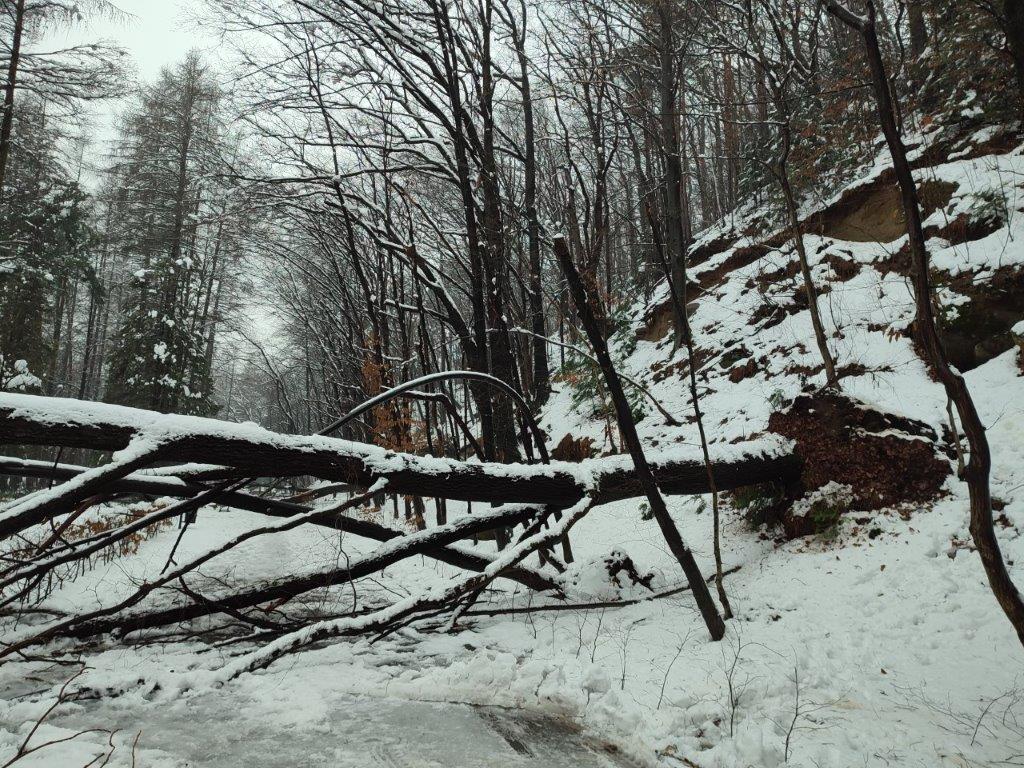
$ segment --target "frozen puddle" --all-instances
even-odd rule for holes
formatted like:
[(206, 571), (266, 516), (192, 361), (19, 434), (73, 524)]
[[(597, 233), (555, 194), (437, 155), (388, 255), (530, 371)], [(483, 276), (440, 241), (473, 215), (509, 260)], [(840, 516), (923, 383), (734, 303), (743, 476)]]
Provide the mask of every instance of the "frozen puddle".
[(249, 768), (253, 766), (359, 768), (382, 766), (389, 768), (485, 768), (504, 766), (542, 768), (625, 768), (633, 765), (595, 737), (558, 718), (500, 708), (339, 695), (329, 702), (313, 701), (307, 710), (300, 701), (273, 703), (273, 688), (266, 689), (269, 701), (249, 701), (229, 687), (180, 700), (131, 706), (119, 699), (70, 705), (64, 714), (53, 717), (49, 722), (62, 728), (115, 727), (132, 736), (140, 730), (139, 750), (145, 764), (173, 767)]

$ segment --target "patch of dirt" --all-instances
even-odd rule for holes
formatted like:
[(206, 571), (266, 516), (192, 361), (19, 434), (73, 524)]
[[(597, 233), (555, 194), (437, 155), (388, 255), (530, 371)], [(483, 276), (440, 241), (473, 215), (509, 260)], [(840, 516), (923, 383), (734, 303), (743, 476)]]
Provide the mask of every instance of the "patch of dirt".
[(653, 381), (658, 383), (667, 379), (674, 375), (681, 378), (688, 372), (688, 362), (685, 358), (671, 364), (660, 361), (653, 364), (651, 368)]
[[(819, 363), (812, 366), (808, 365), (790, 364), (784, 369), (784, 373), (792, 375), (803, 376), (809, 378), (817, 375), (824, 370), (824, 363)], [(836, 372), (837, 378), (841, 380), (845, 378), (855, 377), (864, 375), (868, 372), (866, 367), (860, 363), (853, 363), (837, 368)]]
[(952, 245), (957, 245), (982, 239), (995, 232), (1003, 226), (1002, 221), (995, 217), (977, 219), (970, 217), (966, 214), (961, 214), (943, 227), (929, 226), (924, 231), (925, 238), (938, 237), (947, 241)]
[(688, 256), (688, 264), (692, 267), (700, 265), (716, 254), (722, 252), (732, 246), (736, 241), (736, 237), (723, 237), (711, 241), (698, 247), (690, 252)]
[(1004, 131), (983, 142), (971, 145), (967, 153), (962, 155), (958, 155), (958, 159), (973, 159), (990, 155), (1004, 155), (1017, 147), (1021, 140), (1021, 133), (1017, 131)]
[(759, 370), (758, 361), (751, 359), (742, 365), (732, 368), (729, 372), (729, 379), (733, 384), (738, 383), (756, 374)]
[(674, 314), (671, 300), (666, 300), (650, 309), (645, 316), (641, 327), (636, 333), (636, 340), (641, 341), (657, 341), (665, 337), (674, 328)]
[(578, 463), (595, 455), (594, 440), (589, 437), (575, 438), (568, 432), (551, 452), (551, 458), (555, 460)]
[(747, 325), (758, 326), (763, 330), (773, 327), (781, 323), (786, 317), (798, 313), (803, 308), (797, 303), (788, 303), (784, 304), (775, 302), (765, 301), (757, 307), (751, 315)]
[(955, 315), (940, 318), (939, 330), (951, 362), (961, 371), (970, 370), (1013, 348), (1014, 342), (1010, 329), (1024, 318), (1024, 274), (1015, 267), (1005, 267), (996, 271), (980, 285), (973, 275), (960, 275), (948, 282), (951, 289), (970, 298), (970, 302), (957, 308)]
[(838, 281), (845, 282), (856, 276), (861, 270), (861, 265), (855, 262), (830, 253), (826, 255), (825, 260), (832, 268)]
[(740, 344), (729, 348), (721, 355), (719, 362), (719, 366), (723, 369), (727, 370), (740, 361), (751, 356), (751, 352), (744, 344)]
[(718, 266), (713, 269), (699, 274), (699, 279), (702, 290), (707, 291), (722, 284), (729, 273), (749, 265), (755, 261), (771, 252), (773, 248), (766, 244), (752, 245), (738, 248)]
[[(658, 304), (648, 308), (643, 317), (641, 326), (637, 331), (635, 336), (638, 341), (658, 341), (665, 337), (674, 327), (675, 319), (673, 299), (669, 297)], [(694, 300), (694, 297), (698, 297), (704, 292), (699, 283), (689, 280), (685, 295), (687, 299), (686, 310), (688, 316), (692, 316), (699, 306), (699, 301)]]
[[(831, 481), (851, 486), (854, 496), (850, 510), (874, 510), (908, 502), (926, 502), (936, 497), (951, 469), (948, 461), (938, 453), (939, 437), (928, 425), (912, 419), (876, 411), (859, 402), (832, 392), (799, 396), (788, 409), (771, 414), (768, 430), (794, 440), (805, 465), (801, 477), (804, 492), (820, 488)], [(784, 515), (783, 522), (789, 536), (807, 535), (808, 519)]]
[[(832, 238), (856, 242), (891, 242), (906, 234), (906, 228), (898, 186), (890, 180), (879, 180), (874, 183), (847, 191), (839, 201), (827, 209), (811, 216), (805, 224), (808, 231)], [(917, 185), (923, 217), (948, 204), (957, 185), (952, 183), (927, 181)]]
[(759, 272), (755, 279), (757, 284), (764, 290), (780, 282), (794, 279), (800, 272), (799, 260), (793, 257), (783, 266), (770, 270)]
[[(652, 377), (655, 382), (660, 382), (674, 376), (681, 379), (689, 375), (689, 363), (688, 356), (684, 356), (672, 364), (667, 361), (661, 361), (654, 363), (651, 367)], [(714, 358), (716, 353), (712, 350), (695, 345), (693, 352), (694, 360), (698, 374), (705, 364)]]

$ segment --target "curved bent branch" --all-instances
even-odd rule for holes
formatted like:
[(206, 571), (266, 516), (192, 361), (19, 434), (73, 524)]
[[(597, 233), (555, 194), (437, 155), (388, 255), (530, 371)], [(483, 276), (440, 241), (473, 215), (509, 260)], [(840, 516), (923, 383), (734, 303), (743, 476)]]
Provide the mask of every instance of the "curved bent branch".
[(460, 370), (438, 372), (419, 377), (382, 392), (354, 408), (323, 430), (325, 434), (333, 432), (364, 413), (390, 400), (418, 387), (435, 382), (456, 379), (476, 381), (500, 390), (509, 396), (519, 408), (537, 444), (543, 463), (548, 464), (550, 460), (542, 434), (524, 398), (515, 388), (498, 378), (484, 373), (473, 371)]

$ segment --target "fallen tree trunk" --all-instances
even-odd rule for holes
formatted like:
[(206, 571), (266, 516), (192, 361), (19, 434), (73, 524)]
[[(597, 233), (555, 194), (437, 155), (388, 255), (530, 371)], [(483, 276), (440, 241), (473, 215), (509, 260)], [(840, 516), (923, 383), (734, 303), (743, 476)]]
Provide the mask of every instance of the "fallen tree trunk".
[[(536, 590), (559, 590), (557, 582), (520, 565), (522, 559), (567, 531), (592, 505), (644, 494), (629, 456), (609, 457), (576, 464), (512, 465), (467, 462), (397, 453), (371, 445), (321, 436), (282, 435), (251, 425), (156, 413), (98, 403), (0, 393), (0, 444), (46, 445), (118, 452), (106, 466), (90, 469), (14, 459), (0, 460), (0, 473), (62, 478), (63, 484), (35, 492), (0, 509), (0, 538), (6, 538), (71, 511), (85, 493), (92, 499), (122, 493), (178, 497), (183, 501), (77, 543), (65, 542), (12, 562), (5, 584), (30, 583), (56, 566), (98, 549), (153, 521), (215, 502), (287, 520), (240, 535), (225, 548), (257, 536), (308, 524), (329, 526), (385, 542), (379, 550), (354, 563), (213, 599), (200, 599), (189, 605), (127, 615), (126, 610), (226, 549), (212, 552), (143, 584), (135, 594), (110, 608), (69, 617), (8, 646), (0, 655), (61, 635), (89, 636), (115, 629), (131, 631), (171, 624), (217, 613), (239, 616), (241, 611), (366, 576), (404, 558), (420, 553), (479, 573), (459, 576), (448, 588), (401, 602), (363, 618), (324, 623), (310, 634), (295, 635), (258, 658), (261, 665), (315, 639), (371, 629), (384, 631), (420, 614), (471, 599), (497, 576), (512, 578)], [(336, 512), (242, 493), (241, 484), (253, 477), (310, 476), (364, 488), (387, 487), (387, 493), (530, 505), (531, 509), (509, 506), (410, 536)], [(720, 489), (797, 478), (801, 464), (787, 442), (767, 440), (752, 447), (724, 447), (728, 457), (717, 460), (715, 478)], [(708, 487), (704, 458), (677, 450), (652, 455), (654, 476), (667, 493), (703, 493)], [(487, 528), (519, 523), (526, 525), (525, 537), (509, 550), (493, 556), (454, 546), (454, 542)], [(542, 532), (549, 516), (536, 510), (570, 509), (569, 515)], [(140, 467), (157, 460), (178, 465), (146, 473)], [(220, 487), (209, 487), (195, 478), (219, 479)]]
[[(725, 635), (725, 625), (704, 581), (691, 549), (682, 538), (675, 522), (668, 511), (663, 495), (649, 463), (637, 432), (635, 420), (610, 355), (602, 327), (601, 306), (575, 265), (564, 237), (558, 236), (553, 239), (553, 249), (564, 275), (578, 315), (597, 358), (614, 405), (622, 442), (627, 445), (636, 476), (668, 547), (686, 575), (699, 609), (712, 639), (718, 641)], [(711, 478), (713, 472), (706, 460), (703, 464), (706, 480)], [(718, 492), (712, 485), (709, 490)]]
[(0, 514), (0, 538), (16, 533), (52, 517), (69, 511), (87, 499), (99, 493), (111, 483), (116, 481), (159, 458), (159, 445), (139, 442), (143, 445), (127, 447), (119, 454), (115, 454), (110, 462), (102, 466), (88, 469), (57, 487), (34, 493), (4, 505)]
[[(184, 482), (178, 478), (146, 475), (135, 473), (110, 483), (105, 490), (109, 494), (137, 494), (152, 497), (192, 498), (209, 489), (204, 486)], [(216, 504), (275, 517), (287, 517), (311, 511), (309, 507), (291, 502), (260, 497), (240, 492), (224, 492), (218, 496)], [(0, 474), (12, 476), (68, 480), (86, 471), (84, 467), (8, 457), (0, 457)], [(466, 548), (434, 544), (422, 548), (416, 553), (462, 569), (479, 572), (484, 570), (493, 562), (494, 556)], [(405, 536), (404, 532), (340, 513), (335, 517), (311, 523), (377, 541), (384, 542)], [(524, 566), (516, 566), (503, 572), (502, 576), (537, 591), (560, 590), (559, 585), (545, 575)], [(466, 537), (477, 531), (469, 531)]]
[[(253, 425), (157, 413), (99, 403), (4, 393), (0, 395), (0, 444), (29, 444), (116, 451), (124, 448), (136, 436), (146, 436), (160, 441), (160, 457), (163, 461), (212, 463), (225, 467), (220, 477), (262, 476), (267, 477), (314, 476), (321, 479), (368, 487), (381, 478), (388, 481), (389, 492), (420, 496), (483, 502), (540, 504), (567, 508), (586, 496), (580, 477), (594, 478), (594, 504), (644, 495), (628, 455), (589, 460), (580, 464), (553, 462), (549, 465), (511, 465), (476, 463), (398, 453), (371, 445), (328, 437), (281, 435)], [(728, 446), (727, 455), (715, 456), (714, 479), (719, 491), (770, 481), (788, 482), (799, 477), (800, 461), (787, 442), (767, 440), (750, 446)], [(699, 452), (678, 451), (650, 452), (650, 463), (661, 491), (672, 494), (698, 494), (710, 492), (705, 464)], [(0, 538), (19, 530), (0, 512)]]

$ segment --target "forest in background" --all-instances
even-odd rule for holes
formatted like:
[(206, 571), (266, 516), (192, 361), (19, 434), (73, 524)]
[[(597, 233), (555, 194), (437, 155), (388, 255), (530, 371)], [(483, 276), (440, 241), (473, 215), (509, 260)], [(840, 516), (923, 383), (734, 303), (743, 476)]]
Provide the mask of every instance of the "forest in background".
[[(123, 51), (100, 41), (60, 51), (50, 45), (54, 30), (118, 11), (112, 4), (6, 0), (0, 20), (7, 74), (0, 154), (0, 353), (4, 388), (256, 422), (288, 432), (315, 432), (365, 398), (420, 375), (459, 367), (491, 374), (520, 390), (534, 409), (545, 402), (554, 380), (568, 383), (610, 411), (595, 363), (577, 349), (583, 338), (550, 246), (552, 234), (565, 233), (572, 258), (605, 301), (609, 332), (667, 277), (682, 289), (695, 232), (756, 209), (767, 228), (788, 222), (797, 233), (804, 209), (825, 200), (874, 159), (879, 127), (859, 36), (816, 2), (793, 0), (630, 1), (403, 3), (350, 0), (213, 2), (206, 22), (223, 30), (231, 73), (193, 53), (151, 82), (132, 83)], [(908, 144), (926, 122), (940, 121), (952, 131), (1013, 121), (1020, 110), (1020, 11), (1018, 2), (876, 2), (878, 35)], [(455, 420), (435, 399), (376, 409), (370, 419), (347, 426), (348, 434), (395, 448), (461, 453), (469, 449)], [(481, 424), (481, 448), (489, 458), (518, 458), (518, 420), (510, 402), (479, 385), (437, 384), (466, 422)], [(89, 110), (117, 96), (125, 100), (110, 147), (90, 137)], [(673, 320), (678, 342), (685, 336), (685, 312), (678, 300)], [(828, 344), (819, 331), (817, 345), (830, 364)]]
[[(132, 23), (108, 0), (0, 0), (6, 86), (0, 125), (0, 436), (0, 558), (1, 684), (53, 661), (98, 665), (48, 692), (57, 702), (41, 715), (0, 717), (0, 739), (25, 758), (36, 730), (72, 697), (147, 714), (178, 694), (287, 678), (301, 703), (320, 668), (364, 696), (369, 678), (422, 698), (564, 708), (665, 765), (791, 765), (795, 733), (828, 729), (816, 713), (841, 709), (845, 743), (817, 735), (812, 765), (889, 764), (1014, 764), (1024, 752), (1024, 689), (1009, 679), (1024, 632), (1020, 579), (1024, 340), (1023, 249), (1024, 0), (206, 0), (199, 23), (219, 34), (219, 51), (192, 54), (139, 82), (126, 52), (101, 40), (65, 47), (53, 41), (98, 19)], [(103, 111), (116, 113), (111, 137), (96, 127)], [(267, 668), (304, 649), (307, 663)], [(599, 659), (603, 630), (618, 647)]]

